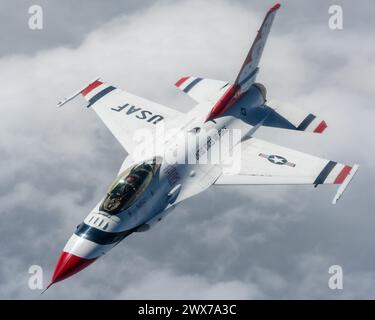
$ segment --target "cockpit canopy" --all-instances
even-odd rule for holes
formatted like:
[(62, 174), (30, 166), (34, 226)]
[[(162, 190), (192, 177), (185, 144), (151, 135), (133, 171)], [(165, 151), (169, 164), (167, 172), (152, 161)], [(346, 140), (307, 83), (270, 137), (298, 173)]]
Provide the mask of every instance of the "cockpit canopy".
[(154, 175), (160, 167), (160, 161), (156, 158), (135, 165), (127, 169), (119, 175), (110, 187), (105, 198), (100, 206), (100, 210), (112, 214), (116, 214), (130, 207), (144, 192), (150, 184)]

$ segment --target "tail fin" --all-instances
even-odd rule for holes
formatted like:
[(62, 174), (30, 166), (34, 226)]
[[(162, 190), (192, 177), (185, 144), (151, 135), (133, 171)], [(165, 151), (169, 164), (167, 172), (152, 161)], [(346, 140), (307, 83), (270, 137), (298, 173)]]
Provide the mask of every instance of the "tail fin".
[(278, 2), (268, 11), (246, 58), (234, 83), (234, 84), (228, 87), (224, 94), (211, 110), (206, 119), (206, 122), (214, 119), (226, 112), (237, 100), (244, 93), (251, 87), (255, 80), (258, 69), (258, 65), (268, 36), (277, 10), (282, 6)]
[(254, 82), (256, 75), (258, 71), (258, 66), (265, 44), (273, 22), (276, 12), (280, 8), (281, 4), (277, 3), (268, 11), (253, 43), (245, 60), (235, 81), (235, 85), (236, 85), (240, 88), (240, 92), (243, 93), (247, 91)]

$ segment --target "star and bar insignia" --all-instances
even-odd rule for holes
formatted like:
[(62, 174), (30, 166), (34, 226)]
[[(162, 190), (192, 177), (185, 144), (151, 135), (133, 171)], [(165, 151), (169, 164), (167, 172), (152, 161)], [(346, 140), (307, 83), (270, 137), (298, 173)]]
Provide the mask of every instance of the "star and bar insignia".
[(295, 164), (290, 162), (284, 157), (277, 155), (269, 155), (262, 153), (260, 153), (259, 156), (264, 158), (271, 162), (271, 163), (279, 165), (286, 165), (291, 167), (295, 167), (297, 165)]

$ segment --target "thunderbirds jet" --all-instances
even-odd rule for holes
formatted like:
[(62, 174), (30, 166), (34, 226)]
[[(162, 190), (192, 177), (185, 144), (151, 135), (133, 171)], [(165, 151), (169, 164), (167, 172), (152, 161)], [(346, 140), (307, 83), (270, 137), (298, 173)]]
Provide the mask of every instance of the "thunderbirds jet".
[[(338, 184), (339, 188), (332, 203), (339, 199), (358, 169), (358, 165), (351, 166), (313, 156), (258, 139), (255, 134), (258, 129), (266, 127), (316, 133), (322, 133), (327, 126), (326, 122), (311, 113), (294, 107), (266, 105), (266, 88), (255, 80), (259, 70), (258, 65), (272, 24), (280, 4), (275, 4), (267, 13), (248, 54), (236, 78), (233, 83), (191, 76), (182, 77), (175, 86), (196, 101), (197, 105), (188, 112), (183, 113), (139, 97), (104, 82), (97, 78), (73, 95), (57, 105), (63, 105), (80, 94), (88, 101), (87, 108), (94, 110), (128, 153), (115, 179), (104, 196), (74, 232), (66, 244), (57, 263), (50, 285), (67, 278), (80, 271), (110, 250), (125, 238), (135, 232), (146, 231), (163, 218), (182, 201), (203, 191), (213, 185), (255, 185), (308, 184), (316, 186), (323, 184)], [(149, 154), (143, 158), (138, 149), (142, 143), (135, 139), (135, 133), (143, 129), (155, 136), (160, 125), (175, 129), (174, 134), (167, 135), (156, 144), (162, 145), (163, 152), (149, 146)], [(219, 149), (226, 151), (238, 165), (231, 171), (219, 162), (214, 162), (207, 154)], [(171, 157), (176, 161), (166, 161), (166, 153)], [(187, 144), (186, 137), (194, 137)], [(197, 160), (186, 162), (187, 158)]]

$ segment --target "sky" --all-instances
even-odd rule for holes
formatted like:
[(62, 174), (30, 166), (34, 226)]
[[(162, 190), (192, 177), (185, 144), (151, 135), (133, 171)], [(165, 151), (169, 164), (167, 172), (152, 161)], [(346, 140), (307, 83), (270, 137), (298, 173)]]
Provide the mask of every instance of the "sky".
[[(329, 128), (321, 135), (272, 130), (261, 133), (260, 138), (305, 152), (350, 164), (360, 163), (359, 172), (336, 207), (330, 204), (337, 188), (330, 186), (264, 186), (214, 187), (184, 202), (162, 222), (148, 232), (132, 235), (104, 257), (82, 272), (50, 289), (43, 295), (28, 286), (30, 265), (40, 265), (47, 285), (61, 250), (73, 231), (100, 199), (115, 176), (126, 154), (92, 110), (87, 110), (81, 98), (61, 109), (56, 108), (56, 103), (98, 75), (125, 90), (184, 112), (192, 108), (195, 103), (172, 86), (181, 76), (192, 75), (233, 82), (265, 14), (274, 1), (187, 0), (183, 1), (128, 1), (110, 0), (52, 1), (0, 0), (0, 70), (0, 94), (2, 115), (0, 119), (0, 204), (0, 299), (312, 299), (375, 298), (374, 211), (374, 118), (375, 48), (373, 44), (374, 21), (372, 17), (372, 1), (283, 1), (264, 51), (258, 78), (267, 88), (269, 104), (288, 103), (318, 115), (326, 120)], [(332, 3), (343, 7), (343, 30), (330, 30), (328, 8)], [(328, 288), (329, 268), (332, 264), (341, 266), (344, 274), (342, 291)], [(43, 30), (29, 30), (29, 6), (39, 4), (43, 10)]]

